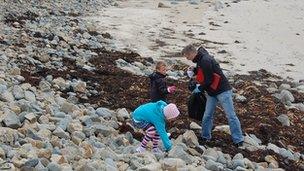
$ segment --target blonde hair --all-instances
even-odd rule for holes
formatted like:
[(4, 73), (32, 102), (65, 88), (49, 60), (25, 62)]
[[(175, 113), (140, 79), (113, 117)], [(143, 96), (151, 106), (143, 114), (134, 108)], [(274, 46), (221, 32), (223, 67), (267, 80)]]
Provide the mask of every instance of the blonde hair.
[(162, 61), (160, 61), (156, 63), (155, 69), (158, 70), (163, 66), (167, 67), (166, 66), (166, 63)]

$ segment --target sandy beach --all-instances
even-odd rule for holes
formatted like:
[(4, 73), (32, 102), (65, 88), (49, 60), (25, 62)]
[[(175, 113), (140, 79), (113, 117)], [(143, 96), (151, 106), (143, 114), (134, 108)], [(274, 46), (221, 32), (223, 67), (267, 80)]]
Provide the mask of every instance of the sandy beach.
[[(109, 32), (113, 37), (115, 41), (115, 48), (120, 49), (130, 49), (136, 51), (143, 57), (164, 58), (171, 60), (180, 60), (187, 63), (183, 58), (180, 58), (179, 53), (182, 47), (190, 43), (194, 43), (198, 45), (204, 45), (220, 62), (223, 68), (233, 73), (239, 73), (243, 74), (249, 71), (255, 71), (260, 69), (264, 69), (283, 78), (290, 78), (296, 81), (303, 79), (304, 67), (304, 50), (303, 52), (304, 41), (303, 37), (304, 33), (304, 1), (298, 0), (284, 1), (286, 0), (275, 0), (263, 1), (257, 0), (245, 1), (215, 1), (211, 0), (192, 4), (187, 1), (169, 1), (129, 0), (127, 1), (121, 1), (118, 6), (107, 8), (100, 12), (99, 16), (88, 18), (100, 26), (101, 30)], [(160, 2), (164, 6), (158, 7)]]

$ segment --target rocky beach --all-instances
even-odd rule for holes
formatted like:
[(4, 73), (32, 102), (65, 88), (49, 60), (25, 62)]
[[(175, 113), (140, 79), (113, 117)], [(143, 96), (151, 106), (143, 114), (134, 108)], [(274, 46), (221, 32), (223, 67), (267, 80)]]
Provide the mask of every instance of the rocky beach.
[[(151, 171), (165, 170), (174, 171), (199, 171), (203, 170), (222, 171), (251, 171), (299, 171), (304, 170), (304, 103), (303, 48), (303, 39), (298, 38), (304, 34), (303, 15), (291, 17), (297, 12), (303, 14), (304, 4), (299, 0), (285, 1), (229, 0), (165, 0), (161, 1), (109, 0), (58, 1), (36, 0), (16, 0), (8, 1), (0, 0), (0, 127), (0, 170), (85, 171), (115, 170), (124, 171), (130, 170)], [(235, 108), (240, 120), (245, 136), (244, 146), (239, 148), (233, 146), (224, 111), (220, 108), (216, 109), (212, 141), (205, 145), (201, 138), (201, 122), (189, 119), (187, 112), (187, 100), (190, 95), (187, 85), (188, 81), (185, 72), (189, 65), (179, 54), (182, 48), (189, 43), (205, 46), (221, 64), (233, 88)], [(135, 152), (143, 136), (142, 132), (132, 126), (130, 118), (133, 110), (138, 106), (149, 101), (149, 76), (158, 60), (165, 60), (170, 67), (168, 83), (177, 86), (176, 93), (169, 95), (169, 101), (176, 103), (182, 115), (175, 121), (167, 125), (174, 148), (168, 152), (154, 154), (149, 151), (142, 153)], [(257, 22), (245, 22), (245, 17), (259, 17), (256, 9), (269, 10), (271, 4), (281, 10), (282, 20), (296, 24), (272, 31), (280, 23), (269, 16), (261, 19), (267, 27)], [(235, 24), (236, 19), (235, 15), (241, 15), (242, 22)], [(273, 35), (291, 33), (278, 38)]]

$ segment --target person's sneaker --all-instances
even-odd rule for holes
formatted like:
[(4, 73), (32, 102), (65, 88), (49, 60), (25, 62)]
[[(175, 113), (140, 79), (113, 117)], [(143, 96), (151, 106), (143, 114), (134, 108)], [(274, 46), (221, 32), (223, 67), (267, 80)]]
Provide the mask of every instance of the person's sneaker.
[(152, 152), (156, 154), (161, 154), (163, 152), (158, 148), (154, 148), (153, 147)]
[(234, 146), (238, 148), (240, 147), (243, 147), (243, 143), (245, 142), (242, 141), (238, 143), (235, 143)]
[(202, 138), (201, 143), (202, 141), (202, 145), (210, 146), (211, 140), (210, 139)]
[(140, 145), (137, 149), (136, 147), (136, 152), (138, 153), (142, 153), (146, 151), (146, 149), (141, 146)]

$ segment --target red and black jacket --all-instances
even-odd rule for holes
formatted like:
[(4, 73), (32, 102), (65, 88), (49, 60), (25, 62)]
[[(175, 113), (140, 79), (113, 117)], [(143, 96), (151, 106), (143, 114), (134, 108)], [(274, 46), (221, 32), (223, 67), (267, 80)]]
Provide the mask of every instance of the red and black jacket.
[(220, 66), (212, 56), (210, 56), (208, 52), (202, 47), (199, 47), (197, 56), (194, 58), (193, 62), (197, 64), (197, 66), (195, 70), (197, 83), (200, 83), (202, 89), (203, 89), (211, 96), (215, 96), (219, 94), (228, 90), (231, 90), (231, 87), (225, 75), (224, 75)]

